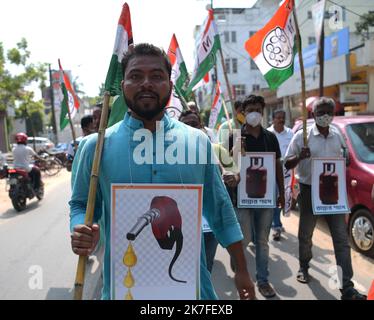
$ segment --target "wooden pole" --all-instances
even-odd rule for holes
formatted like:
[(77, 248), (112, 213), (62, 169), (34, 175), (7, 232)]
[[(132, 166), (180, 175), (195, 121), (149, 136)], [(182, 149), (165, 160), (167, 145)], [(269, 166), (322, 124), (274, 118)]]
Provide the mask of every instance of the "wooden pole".
[[(76, 136), (74, 126), (72, 120), (70, 112), (70, 109), (69, 104), (68, 106), (68, 116), (70, 127), (72, 132), (73, 142), (74, 151), (75, 155), (77, 151)], [(67, 103), (68, 104), (68, 100)]]
[[(223, 55), (222, 50), (223, 49), (219, 48), (219, 52), (220, 54), (222, 67), (227, 89), (232, 109), (234, 122), (236, 128), (240, 128), (240, 126), (237, 120), (236, 116), (236, 111), (234, 107), (234, 102), (233, 100), (231, 88), (227, 74), (226, 68)], [(228, 118), (229, 123), (230, 122), (230, 118)], [(232, 129), (231, 128), (230, 133), (232, 132)]]
[(305, 75), (303, 61), (301, 43), (301, 39), (300, 32), (297, 20), (296, 10), (293, 2), (293, 15), (295, 22), (296, 36), (296, 40), (299, 57), (300, 70), (301, 74), (301, 85), (302, 93), (301, 91), (302, 98), (301, 96), (302, 102), (302, 111), (303, 131), (303, 138), (304, 146), (307, 147), (307, 119), (306, 98), (305, 79)]
[(324, 37), (325, 39), (324, 30), (324, 25), (322, 22), (322, 27), (320, 40), (319, 55), (320, 74), (319, 85), (319, 95), (320, 97), (324, 96)]
[[(104, 143), (105, 131), (107, 125), (108, 117), (110, 94), (109, 92), (105, 92), (104, 95), (103, 107), (100, 122), (97, 141), (95, 151), (91, 175), (88, 198), (85, 219), (85, 225), (92, 226), (93, 222), (96, 193), (98, 181), (100, 164), (101, 160), (102, 151)], [(83, 291), (87, 256), (79, 256), (78, 266), (77, 267), (74, 291), (74, 300), (81, 300), (83, 295)]]

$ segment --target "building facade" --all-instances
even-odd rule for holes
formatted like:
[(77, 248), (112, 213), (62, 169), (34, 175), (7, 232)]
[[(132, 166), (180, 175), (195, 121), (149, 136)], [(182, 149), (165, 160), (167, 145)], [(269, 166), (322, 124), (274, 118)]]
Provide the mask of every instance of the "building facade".
[[(274, 14), (278, 7), (278, 2), (273, 0), (258, 0), (252, 8), (220, 8), (214, 9), (214, 16), (218, 31), (220, 35), (221, 45), (228, 77), (234, 99), (241, 99), (254, 92), (258, 92), (263, 89), (268, 87), (264, 78), (251, 58), (244, 48), (245, 42), (265, 24)], [(218, 79), (221, 84), (221, 88), (226, 100), (230, 100), (229, 99), (220, 56), (218, 54), (217, 61), (216, 76), (214, 69), (211, 73), (212, 81), (196, 90), (197, 101), (201, 109), (209, 109), (211, 106), (214, 87), (214, 80)], [(194, 35), (197, 48), (203, 25), (196, 26)]]

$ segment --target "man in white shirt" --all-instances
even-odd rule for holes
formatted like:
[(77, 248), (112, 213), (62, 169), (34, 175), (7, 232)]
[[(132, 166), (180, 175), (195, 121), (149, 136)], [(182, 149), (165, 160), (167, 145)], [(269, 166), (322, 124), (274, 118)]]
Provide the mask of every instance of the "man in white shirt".
[[(299, 204), (300, 212), (299, 229), (298, 233), (299, 245), (299, 260), (300, 268), (297, 275), (297, 280), (302, 283), (308, 283), (310, 279), (308, 271), (309, 263), (312, 258), (312, 237), (318, 216), (313, 215), (311, 196), (311, 158), (324, 157), (338, 157), (342, 156), (342, 143), (343, 139), (338, 131), (330, 126), (334, 115), (335, 103), (331, 98), (321, 97), (314, 102), (312, 115), (315, 120), (315, 124), (308, 130), (308, 145), (304, 147), (302, 130), (298, 131), (294, 136), (286, 153), (285, 160), (285, 166), (288, 170), (296, 167), (299, 176), (300, 190)], [(353, 273), (350, 249), (345, 221), (345, 216), (341, 214), (324, 215), (328, 225), (333, 241), (334, 247), (334, 251), (337, 264), (342, 270), (342, 286), (341, 290), (342, 296), (342, 300), (365, 300), (366, 296), (362, 295), (355, 289), (352, 281)]]
[(42, 183), (41, 178), (41, 174), (39, 168), (31, 163), (33, 157), (39, 158), (38, 156), (32, 148), (27, 146), (27, 142), (28, 136), (24, 133), (16, 133), (15, 139), (17, 144), (12, 151), (14, 160), (13, 161), (13, 166), (16, 168), (22, 169), (28, 172), (29, 175), (33, 182), (33, 186), (36, 191), (41, 187)]
[[(288, 147), (293, 137), (293, 133), (291, 129), (285, 126), (285, 115), (286, 117), (285, 111), (281, 109), (276, 109), (278, 110), (274, 110), (272, 115), (273, 123), (267, 130), (268, 130), (276, 135), (277, 139), (280, 147), (282, 159), (281, 160), (283, 161)], [(273, 226), (272, 224), (273, 232), (273, 240), (280, 241), (281, 237), (281, 233), (284, 229), (281, 220), (281, 210), (278, 206), (274, 209)], [(284, 167), (282, 168), (286, 171)]]

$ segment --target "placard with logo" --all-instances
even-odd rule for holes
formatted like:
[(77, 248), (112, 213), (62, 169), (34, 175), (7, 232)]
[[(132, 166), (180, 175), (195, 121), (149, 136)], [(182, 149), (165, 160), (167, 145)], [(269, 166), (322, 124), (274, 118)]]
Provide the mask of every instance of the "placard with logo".
[(246, 154), (240, 158), (240, 175), (241, 179), (238, 188), (238, 208), (272, 208), (276, 207), (276, 180), (275, 157), (275, 152), (246, 152)]
[(203, 185), (141, 184), (112, 184), (111, 252), (111, 299), (122, 300), (195, 300), (199, 298), (200, 290), (199, 285), (202, 203)]
[(350, 213), (350, 210), (347, 199), (346, 180), (345, 158), (314, 158), (312, 161), (312, 182), (311, 180), (312, 188), (312, 202), (313, 212), (316, 215), (331, 214), (343, 214)]

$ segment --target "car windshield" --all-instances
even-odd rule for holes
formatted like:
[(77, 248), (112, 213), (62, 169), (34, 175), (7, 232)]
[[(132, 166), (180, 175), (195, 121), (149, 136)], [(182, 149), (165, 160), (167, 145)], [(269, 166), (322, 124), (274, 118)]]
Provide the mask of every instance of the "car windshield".
[(374, 164), (374, 121), (369, 123), (365, 123), (353, 124), (347, 126), (347, 131), (351, 141), (356, 154), (361, 161), (367, 163)]

